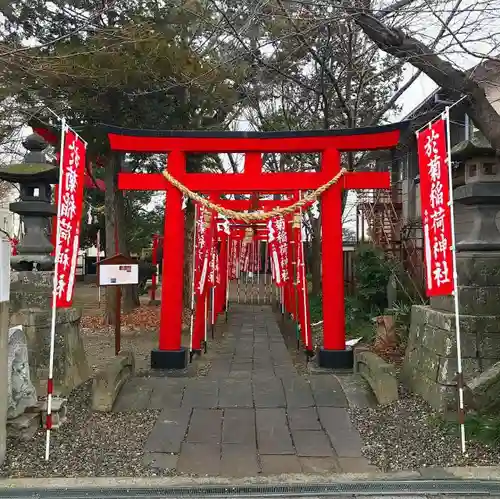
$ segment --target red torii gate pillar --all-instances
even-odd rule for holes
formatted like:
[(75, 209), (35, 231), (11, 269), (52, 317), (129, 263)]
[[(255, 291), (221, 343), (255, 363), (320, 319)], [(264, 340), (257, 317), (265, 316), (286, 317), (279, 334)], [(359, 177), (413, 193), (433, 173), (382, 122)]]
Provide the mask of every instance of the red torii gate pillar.
[[(128, 152), (168, 153), (167, 167), (172, 176), (192, 191), (204, 193), (246, 192), (301, 191), (314, 190), (332, 179), (340, 170), (340, 152), (395, 148), (399, 140), (401, 130), (407, 127), (407, 122), (392, 125), (352, 130), (326, 130), (307, 132), (189, 132), (155, 131), (153, 136), (146, 130), (126, 130), (108, 127), (111, 150)], [(333, 186), (322, 195), (322, 271), (324, 336), (323, 347), (318, 353), (319, 366), (333, 368), (351, 368), (353, 364), (353, 351), (345, 348), (344, 284), (342, 250), (342, 222), (341, 189), (389, 189), (391, 176), (386, 172), (348, 172)], [(160, 174), (121, 173), (118, 179), (118, 188), (125, 190), (167, 190), (166, 201), (163, 278), (159, 348), (151, 352), (151, 367), (159, 369), (183, 369), (187, 363), (186, 349), (181, 345), (182, 296), (184, 247), (184, 214), (182, 208), (182, 194)], [(245, 170), (240, 174), (186, 173), (186, 153), (245, 153)], [(292, 172), (262, 173), (262, 152), (291, 153), (322, 153), (320, 172)]]

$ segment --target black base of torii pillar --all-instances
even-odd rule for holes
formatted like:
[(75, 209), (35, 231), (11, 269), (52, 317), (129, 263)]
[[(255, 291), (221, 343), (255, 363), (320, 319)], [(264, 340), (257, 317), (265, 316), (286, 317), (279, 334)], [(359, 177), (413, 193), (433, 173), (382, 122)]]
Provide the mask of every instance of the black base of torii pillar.
[(155, 349), (151, 351), (151, 369), (164, 370), (177, 369), (181, 370), (187, 368), (187, 351), (185, 347), (182, 347), (178, 350), (163, 350)]

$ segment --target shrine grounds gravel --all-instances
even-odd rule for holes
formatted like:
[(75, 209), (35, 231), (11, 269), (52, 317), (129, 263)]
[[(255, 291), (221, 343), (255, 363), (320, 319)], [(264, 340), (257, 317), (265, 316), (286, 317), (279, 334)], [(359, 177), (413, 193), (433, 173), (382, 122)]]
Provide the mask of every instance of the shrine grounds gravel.
[(497, 465), (500, 461), (500, 448), (467, 440), (467, 451), (464, 456), (461, 451), (458, 429), (458, 425), (452, 424), (443, 425), (428, 405), (419, 397), (410, 394), (401, 387), (399, 401), (386, 406), (378, 406), (374, 408), (353, 408), (349, 410), (352, 421), (360, 433), (364, 443), (363, 455), (382, 471), (415, 470), (419, 468), (461, 466), (478, 466)]
[(68, 400), (68, 419), (61, 429), (52, 431), (51, 440), (51, 450), (49, 463), (44, 460), (46, 432), (40, 429), (32, 441), (26, 442), (8, 440), (6, 461), (0, 469), (0, 477), (6, 478), (37, 477), (123, 476), (148, 476), (169, 475), (168, 470), (163, 472), (143, 466), (142, 461), (143, 452), (142, 447), (158, 416), (159, 411), (151, 410), (132, 413), (92, 413), (90, 408), (91, 392), (91, 380), (73, 391)]

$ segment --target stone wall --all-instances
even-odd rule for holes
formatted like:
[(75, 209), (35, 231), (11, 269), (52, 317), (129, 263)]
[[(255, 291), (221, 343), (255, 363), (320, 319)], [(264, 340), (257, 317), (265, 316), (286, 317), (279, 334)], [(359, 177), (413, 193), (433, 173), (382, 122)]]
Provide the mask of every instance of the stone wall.
[[(433, 408), (442, 412), (456, 409), (457, 400), (456, 379), (457, 365), (456, 336), (453, 297), (433, 297), (430, 306), (413, 306), (409, 339), (402, 371), (402, 380), (416, 393), (422, 396)], [(459, 279), (459, 298), (462, 362), (465, 383), (469, 382), (500, 360), (500, 302), (498, 298), (500, 290), (500, 253), (474, 254), (465, 252), (457, 254), (457, 267)]]
[[(83, 342), (79, 333), (79, 327), (81, 316), (81, 310), (74, 308), (59, 309), (56, 316), (56, 327), (54, 361), (54, 393), (61, 395), (66, 395), (74, 388), (89, 378), (90, 373), (86, 359)], [(34, 309), (23, 309), (11, 315), (11, 324), (23, 324), (23, 330), (26, 336), (28, 346), (31, 377), (39, 395), (45, 395), (49, 363), (51, 312)]]
[[(38, 395), (45, 395), (48, 372), (50, 344), (52, 279), (53, 272), (11, 272), (11, 280), (10, 325), (22, 325), (26, 336), (28, 347), (31, 379), (37, 390)], [(56, 316), (56, 332), (54, 362), (54, 393), (61, 395), (66, 395), (74, 388), (89, 378), (90, 374), (80, 333), (81, 310), (76, 308), (58, 309)]]

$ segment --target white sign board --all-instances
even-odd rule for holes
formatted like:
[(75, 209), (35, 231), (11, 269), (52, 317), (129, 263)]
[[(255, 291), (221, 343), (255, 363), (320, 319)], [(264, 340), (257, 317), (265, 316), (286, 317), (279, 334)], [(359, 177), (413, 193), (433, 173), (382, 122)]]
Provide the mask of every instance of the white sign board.
[(9, 240), (2, 238), (0, 241), (0, 302), (8, 302), (10, 298), (10, 257), (12, 248)]
[(104, 264), (99, 267), (99, 286), (125, 285), (138, 284), (139, 280), (139, 268), (138, 264)]

